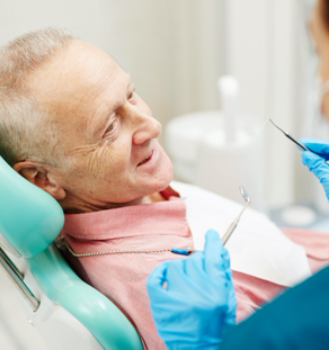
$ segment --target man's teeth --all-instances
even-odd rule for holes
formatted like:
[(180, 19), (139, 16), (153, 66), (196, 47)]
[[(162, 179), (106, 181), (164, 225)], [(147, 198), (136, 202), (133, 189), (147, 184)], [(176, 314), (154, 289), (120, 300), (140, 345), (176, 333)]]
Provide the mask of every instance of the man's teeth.
[(141, 165), (145, 163), (151, 158), (152, 154), (152, 151), (151, 154), (147, 157), (149, 158), (147, 158), (138, 164)]

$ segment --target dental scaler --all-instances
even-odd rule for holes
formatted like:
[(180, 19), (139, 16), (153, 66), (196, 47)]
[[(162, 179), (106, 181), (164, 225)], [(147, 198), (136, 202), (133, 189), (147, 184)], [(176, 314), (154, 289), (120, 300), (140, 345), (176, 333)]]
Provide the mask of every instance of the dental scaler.
[(305, 151), (309, 151), (311, 150), (304, 145), (291, 136), (291, 135), (283, 130), (278, 126), (274, 123), (272, 119), (269, 119), (270, 122), (279, 130), (289, 139), (297, 145), (303, 150)]

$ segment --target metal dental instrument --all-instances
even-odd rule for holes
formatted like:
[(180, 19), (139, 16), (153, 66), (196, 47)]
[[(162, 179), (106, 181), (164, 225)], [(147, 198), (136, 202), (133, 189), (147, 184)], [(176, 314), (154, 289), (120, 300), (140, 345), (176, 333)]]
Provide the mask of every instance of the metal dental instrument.
[(245, 189), (241, 186), (240, 188), (239, 186), (240, 192), (245, 201), (245, 204), (238, 216), (236, 217), (228, 228), (223, 237), (222, 240), (223, 245), (225, 245), (234, 231), (237, 226), (242, 215), (245, 210), (250, 203), (250, 199)]
[[(306, 146), (295, 139), (290, 135), (284, 131), (273, 122), (272, 119), (267, 120), (269, 121), (278, 129), (289, 139), (295, 143), (297, 145), (304, 151), (309, 151), (320, 156), (322, 156), (321, 154), (317, 154), (317, 153), (311, 150)], [(325, 160), (327, 164), (329, 164), (329, 160)]]
[(289, 139), (301, 148), (302, 150), (307, 151), (305, 150), (310, 151), (310, 149), (301, 143), (299, 142), (290, 135), (275, 124), (272, 119), (269, 119), (270, 122), (279, 130)]

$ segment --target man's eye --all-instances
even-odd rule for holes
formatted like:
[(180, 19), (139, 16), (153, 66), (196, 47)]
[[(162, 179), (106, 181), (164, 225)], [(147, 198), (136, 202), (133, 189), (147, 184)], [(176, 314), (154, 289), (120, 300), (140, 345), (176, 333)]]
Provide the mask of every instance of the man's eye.
[(112, 131), (113, 131), (115, 123), (114, 122), (110, 124), (106, 131), (106, 134), (111, 132)]
[(128, 100), (129, 100), (133, 99), (134, 95), (134, 90), (132, 90), (128, 96)]

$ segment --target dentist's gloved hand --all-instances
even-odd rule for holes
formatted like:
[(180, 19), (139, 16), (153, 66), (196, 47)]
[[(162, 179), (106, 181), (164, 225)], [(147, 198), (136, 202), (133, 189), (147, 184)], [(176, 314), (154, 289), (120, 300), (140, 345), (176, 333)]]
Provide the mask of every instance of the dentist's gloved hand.
[(222, 336), (222, 332), (226, 325), (231, 325), (235, 323), (236, 301), (232, 279), (232, 272), (230, 268), (229, 254), (222, 244), (217, 231), (209, 230), (206, 234), (205, 250), (196, 252), (186, 258), (165, 261), (160, 264), (152, 271), (147, 280), (147, 288), (151, 303), (152, 314), (159, 334), (164, 341), (168, 349), (190, 349), (218, 349)]
[(328, 140), (323, 140), (311, 138), (303, 138), (299, 140), (312, 151), (318, 154), (307, 151), (302, 152), (302, 160), (303, 164), (307, 166), (317, 177), (320, 181), (325, 191), (327, 197), (329, 200), (329, 164), (325, 161), (329, 159), (329, 144)]

